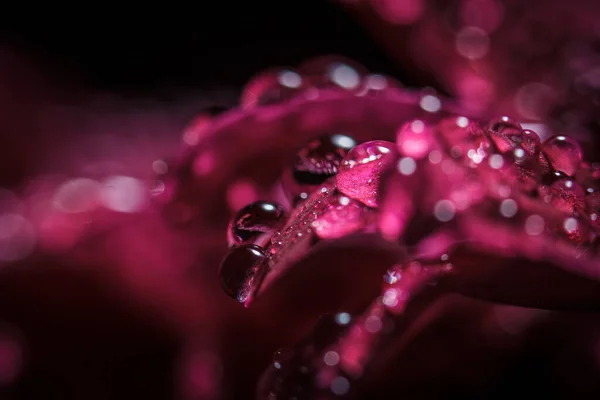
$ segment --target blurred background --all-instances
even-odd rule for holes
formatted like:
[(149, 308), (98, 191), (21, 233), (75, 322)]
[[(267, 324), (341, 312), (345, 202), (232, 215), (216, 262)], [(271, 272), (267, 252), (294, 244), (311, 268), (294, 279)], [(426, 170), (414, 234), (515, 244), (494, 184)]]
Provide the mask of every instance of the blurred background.
[[(132, 8), (92, 4), (4, 12), (0, 41), (0, 352), (0, 399), (252, 399), (258, 376), (270, 362), (273, 351), (298, 339), (299, 333), (271, 331), (275, 323), (259, 310), (243, 310), (221, 293), (215, 268), (226, 251), (225, 230), (230, 213), (240, 208), (235, 195), (197, 200), (196, 207), (219, 211), (211, 216), (175, 229), (156, 215), (140, 218), (139, 214), (148, 207), (147, 189), (156, 190), (157, 176), (165, 176), (185, 152), (185, 133), (194, 118), (217, 108), (236, 108), (248, 80), (272, 67), (292, 67), (317, 56), (335, 54), (355, 60), (371, 72), (386, 75), (407, 88), (424, 88), (455, 100), (469, 115), (486, 116), (508, 114), (527, 123), (541, 135), (567, 132), (582, 142), (588, 159), (597, 161), (600, 91), (600, 5), (594, 1), (442, 0), (349, 0), (303, 2), (286, 4), (209, 2), (190, 5), (164, 4)], [(496, 398), (517, 392), (556, 394), (564, 398), (573, 393), (583, 398), (596, 391), (600, 355), (599, 318), (576, 314), (560, 315), (500, 307), (493, 328), (476, 326), (503, 332), (506, 337), (488, 359), (472, 360), (456, 384), (446, 382), (449, 393), (467, 398)], [(490, 365), (508, 348), (513, 350), (504, 370), (476, 374), (477, 366)], [(469, 303), (464, 310), (482, 320), (486, 305)], [(459, 349), (438, 372), (443, 375), (461, 355)], [(460, 339), (460, 328), (447, 328), (446, 338)], [(568, 374), (560, 363), (578, 363)]]

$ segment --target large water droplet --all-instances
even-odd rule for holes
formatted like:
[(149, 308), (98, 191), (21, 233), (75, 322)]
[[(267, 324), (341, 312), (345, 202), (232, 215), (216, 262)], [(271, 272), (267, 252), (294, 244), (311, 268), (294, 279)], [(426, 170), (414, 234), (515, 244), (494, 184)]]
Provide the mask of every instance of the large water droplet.
[(550, 186), (550, 192), (547, 199), (550, 204), (559, 209), (566, 212), (572, 212), (583, 208), (585, 193), (583, 188), (575, 181), (567, 178), (568, 179), (559, 179)]
[(487, 126), (487, 130), (497, 134), (506, 135), (511, 135), (521, 133), (522, 129), (521, 125), (513, 119), (507, 116), (503, 116), (501, 117), (492, 119)]
[(283, 208), (276, 204), (264, 201), (257, 201), (242, 208), (231, 220), (229, 224), (227, 238), (230, 247), (238, 246), (242, 244), (251, 244), (256, 243), (263, 236), (268, 233), (273, 232), (282, 226), (285, 221), (285, 212)]
[(232, 297), (243, 303), (249, 300), (254, 290), (262, 277), (263, 273), (262, 269), (266, 266), (265, 262), (266, 257), (262, 248), (255, 245), (242, 245), (242, 246), (231, 249), (222, 261), (219, 269), (219, 273), (222, 287), (227, 294)]
[(312, 192), (315, 188), (337, 173), (342, 160), (347, 154), (349, 150), (356, 146), (356, 141), (349, 136), (342, 134), (333, 134), (322, 136), (311, 140), (308, 144), (297, 151), (292, 168), (285, 173), (283, 179), (283, 185), (287, 194), (293, 199), (300, 199), (302, 195)]
[(582, 149), (577, 141), (569, 137), (560, 135), (561, 136), (553, 136), (544, 141), (542, 149), (554, 169), (561, 171), (570, 176), (573, 176), (582, 163)]
[(335, 135), (330, 135), (315, 139), (297, 152), (294, 165), (294, 172), (293, 174), (295, 181), (301, 185), (319, 185), (337, 173), (341, 160), (346, 156), (347, 152), (355, 146), (356, 142), (351, 137), (340, 134)]
[(336, 178), (336, 182), (338, 190), (347, 196), (353, 199), (358, 200), (371, 207), (377, 207), (378, 203), (379, 189), (380, 178), (384, 170), (395, 164), (398, 155), (395, 144), (390, 142), (377, 140), (363, 143), (353, 148), (342, 161)]
[(490, 121), (487, 127), (487, 131), (490, 138), (498, 150), (503, 153), (509, 151), (519, 145), (522, 140), (522, 126), (516, 121), (504, 115), (503, 117), (497, 118)]
[(539, 153), (541, 146), (541, 141), (539, 135), (535, 132), (529, 129), (525, 129), (521, 132), (520, 139), (520, 144), (522, 149), (525, 150), (528, 154), (533, 155)]

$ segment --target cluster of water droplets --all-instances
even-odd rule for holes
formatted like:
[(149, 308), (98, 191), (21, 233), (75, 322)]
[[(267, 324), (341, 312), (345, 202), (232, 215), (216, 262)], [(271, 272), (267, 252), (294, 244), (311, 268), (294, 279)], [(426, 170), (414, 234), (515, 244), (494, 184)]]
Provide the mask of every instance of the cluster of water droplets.
[(282, 206), (262, 201), (250, 204), (234, 215), (229, 224), (228, 239), (231, 250), (224, 259), (219, 270), (223, 286), (227, 294), (247, 304), (267, 272), (284, 269), (282, 264), (288, 264), (305, 255), (306, 250), (319, 240), (335, 239), (360, 231), (368, 230), (374, 226), (378, 196), (379, 178), (384, 170), (392, 164), (396, 153), (393, 143), (381, 141), (366, 142), (358, 145), (350, 136), (338, 134), (318, 136), (297, 152), (295, 160), (282, 178), (290, 203), (297, 205), (287, 216)]
[[(577, 248), (597, 250), (597, 238), (600, 225), (600, 164), (583, 162), (583, 150), (578, 142), (564, 134), (543, 139), (508, 116), (496, 118), (484, 123), (459, 115), (447, 116), (440, 114), (441, 102), (435, 94), (424, 90), (418, 101), (420, 113), (398, 125), (394, 142), (381, 140), (357, 141), (350, 130), (318, 133), (297, 151), (281, 175), (280, 184), (285, 199), (252, 202), (235, 213), (230, 220), (227, 236), (229, 249), (218, 270), (224, 291), (248, 307), (250, 302), (320, 241), (334, 240), (359, 232), (375, 233), (393, 242), (415, 245), (438, 255), (434, 262), (406, 261), (385, 273), (381, 295), (360, 314), (343, 312), (323, 319), (309, 338), (292, 349), (278, 352), (260, 388), (263, 398), (307, 398), (349, 395), (360, 388), (355, 387), (372, 360), (400, 328), (405, 309), (414, 296), (438, 277), (462, 266), (449, 264), (453, 257), (453, 242), (434, 239), (427, 242), (427, 236), (440, 228), (469, 240), (474, 237), (494, 247), (507, 248), (532, 238), (553, 237)], [(299, 96), (304, 100), (318, 99), (322, 90), (342, 90), (351, 95), (386, 93), (385, 78), (366, 74), (357, 64), (324, 57), (305, 64), (296, 70), (288, 69), (267, 72), (253, 80), (244, 91), (240, 105), (246, 109), (292, 101)]]
[[(396, 143), (378, 140), (358, 144), (351, 136), (344, 134), (322, 134), (299, 149), (282, 179), (289, 201), (295, 208), (287, 214), (282, 206), (268, 202), (258, 202), (245, 207), (231, 220), (228, 235), (231, 252), (224, 260), (220, 270), (225, 291), (241, 301), (247, 303), (265, 275), (283, 263), (291, 263), (302, 256), (317, 240), (339, 238), (374, 226), (379, 218), (379, 227), (385, 238), (397, 238), (410, 218), (410, 212), (428, 214), (439, 223), (450, 223), (457, 215), (481, 204), (498, 204), (492, 208), (498, 217), (520, 221), (521, 231), (530, 236), (553, 230), (578, 245), (590, 245), (596, 241), (598, 222), (598, 180), (600, 175), (597, 165), (584, 163), (581, 148), (575, 140), (563, 135), (550, 137), (542, 142), (537, 134), (508, 117), (497, 118), (484, 125), (462, 116), (453, 116), (434, 123), (418, 119), (407, 122), (398, 127)], [(565, 215), (560, 223), (543, 217), (543, 212), (527, 211), (526, 197), (537, 204), (546, 204)]]
[(360, 394), (360, 381), (368, 372), (368, 368), (377, 361), (376, 356), (401, 332), (404, 310), (411, 299), (427, 288), (432, 279), (442, 276), (451, 271), (452, 266), (442, 259), (438, 262), (424, 263), (416, 260), (393, 266), (383, 276), (381, 294), (361, 313), (340, 312), (322, 316), (308, 337), (293, 348), (276, 352), (273, 363), (263, 376), (259, 390), (259, 398), (272, 399), (290, 399), (331, 398), (351, 396)]

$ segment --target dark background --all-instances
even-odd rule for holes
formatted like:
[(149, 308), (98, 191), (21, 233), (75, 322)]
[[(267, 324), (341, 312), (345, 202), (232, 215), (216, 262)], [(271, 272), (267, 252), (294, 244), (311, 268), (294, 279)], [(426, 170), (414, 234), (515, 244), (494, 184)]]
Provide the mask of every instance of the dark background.
[(236, 2), (211, 1), (195, 2), (186, 9), (172, 3), (162, 3), (154, 9), (149, 6), (112, 10), (107, 6), (91, 3), (89, 9), (84, 12), (67, 8), (54, 10), (48, 19), (35, 22), (29, 19), (22, 23), (7, 21), (11, 26), (5, 25), (2, 40), (68, 80), (76, 78), (103, 90), (115, 90), (127, 94), (155, 94), (167, 95), (183, 88), (210, 88), (226, 86), (238, 88), (254, 74), (267, 67), (279, 65), (295, 65), (309, 57), (334, 53), (356, 59), (372, 71), (389, 74), (404, 82), (415, 80), (395, 64), (341, 6), (330, 1), (295, 2), (276, 5), (269, 2)]

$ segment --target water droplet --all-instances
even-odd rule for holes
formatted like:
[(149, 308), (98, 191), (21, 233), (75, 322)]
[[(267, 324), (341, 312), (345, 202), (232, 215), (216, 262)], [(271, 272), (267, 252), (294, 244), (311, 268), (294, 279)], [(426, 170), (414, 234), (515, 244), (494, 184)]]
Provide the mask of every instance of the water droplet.
[(258, 201), (248, 205), (243, 208), (231, 219), (228, 229), (228, 243), (230, 247), (238, 246), (242, 244), (251, 244), (255, 242), (266, 233), (270, 233), (281, 227), (285, 220), (285, 212), (281, 206), (273, 203), (262, 201)]
[(341, 134), (335, 134), (321, 137), (310, 142), (296, 153), (296, 158), (294, 164), (294, 177), (297, 182), (302, 185), (318, 185), (337, 173), (341, 160), (345, 157), (349, 150), (355, 146), (356, 142), (349, 136)]
[(271, 238), (271, 242), (273, 246), (279, 246), (283, 244), (283, 235), (280, 233), (282, 232), (275, 232)]
[(577, 141), (569, 137), (560, 135), (562, 136), (553, 136), (544, 141), (542, 148), (553, 168), (570, 176), (573, 176), (582, 163), (582, 149)]
[(560, 179), (554, 182), (550, 187), (549, 193), (550, 197), (550, 204), (559, 209), (566, 212), (572, 212), (576, 210), (583, 209), (585, 193), (584, 189), (575, 181), (569, 178), (564, 179)]
[(244, 88), (240, 100), (240, 104), (242, 108), (249, 109), (258, 106), (276, 104), (287, 100), (294, 96), (302, 85), (302, 79), (298, 82), (299, 75), (293, 71), (289, 70), (271, 70), (260, 74), (251, 79)]
[(340, 134), (331, 134), (319, 137), (312, 140), (305, 146), (297, 151), (292, 168), (284, 174), (283, 185), (286, 192), (292, 199), (298, 199), (304, 193), (310, 192), (328, 179), (337, 174), (341, 161), (347, 154), (349, 150), (356, 146), (356, 141), (348, 135)]
[(222, 287), (227, 294), (241, 302), (245, 302), (250, 299), (251, 295), (262, 275), (261, 267), (266, 266), (264, 263), (266, 257), (262, 248), (255, 245), (242, 245), (242, 246), (231, 249), (224, 258), (219, 268), (219, 273)]
[(397, 153), (395, 144), (390, 142), (377, 140), (363, 143), (358, 145), (351, 150), (342, 161), (336, 179), (336, 183), (339, 191), (351, 198), (360, 201), (369, 206), (373, 207), (377, 207), (378, 203), (379, 187), (380, 178), (384, 170), (394, 164), (397, 157)]
[(368, 72), (363, 66), (352, 60), (338, 56), (326, 56), (315, 58), (307, 61), (302, 64), (299, 69), (302, 75), (307, 81), (307, 86), (318, 88), (324, 87), (339, 88), (351, 91), (358, 91), (362, 87), (363, 78)]
[(420, 159), (427, 155), (429, 152), (433, 142), (433, 135), (429, 126), (420, 120), (415, 120), (406, 123), (400, 127), (397, 133), (397, 141), (398, 149), (402, 155), (416, 159)]
[(539, 135), (535, 132), (528, 129), (524, 129), (521, 133), (520, 138), (520, 143), (521, 147), (529, 154), (534, 155), (540, 152), (541, 146), (541, 141)]
[(358, 88), (361, 82), (361, 77), (357, 70), (349, 65), (342, 63), (335, 63), (330, 66), (328, 73), (328, 76), (331, 81), (337, 85), (345, 89), (352, 90)]
[(487, 131), (490, 138), (498, 150), (503, 153), (512, 150), (521, 143), (523, 139), (522, 128), (518, 122), (507, 116), (493, 119), (487, 124)]

